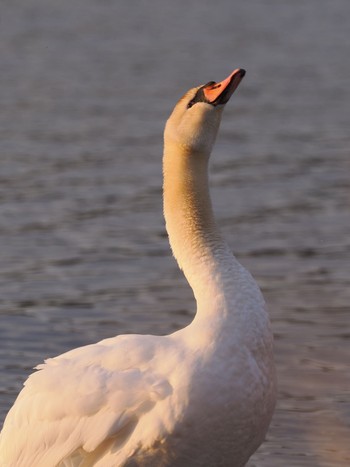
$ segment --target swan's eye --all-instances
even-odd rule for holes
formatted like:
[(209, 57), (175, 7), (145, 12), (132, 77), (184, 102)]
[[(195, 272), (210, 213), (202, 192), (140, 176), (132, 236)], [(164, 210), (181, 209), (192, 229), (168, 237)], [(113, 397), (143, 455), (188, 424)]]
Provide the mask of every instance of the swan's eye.
[(187, 108), (191, 108), (195, 103), (199, 102), (203, 102), (210, 103), (206, 98), (204, 93), (203, 90), (204, 88), (215, 85), (216, 83), (215, 81), (211, 81), (206, 84), (198, 89), (195, 95), (187, 105)]
[(187, 108), (191, 108), (195, 103), (200, 102), (204, 102), (206, 101), (205, 96), (203, 91), (203, 87), (202, 87), (198, 89), (195, 95), (190, 101), (187, 105)]
[(187, 105), (187, 108), (191, 108), (194, 104), (195, 103), (193, 98)]

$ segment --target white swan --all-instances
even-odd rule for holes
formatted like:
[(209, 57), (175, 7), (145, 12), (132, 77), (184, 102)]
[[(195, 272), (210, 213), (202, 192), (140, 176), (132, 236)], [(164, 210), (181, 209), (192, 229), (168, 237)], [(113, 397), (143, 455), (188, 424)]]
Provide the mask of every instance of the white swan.
[(197, 313), (192, 324), (168, 336), (123, 335), (73, 350), (46, 361), (29, 377), (5, 421), (0, 440), (0, 467), (71, 467), (82, 466), (117, 467), (121, 466), (164, 467), (238, 467), (244, 465), (263, 440), (271, 419), (275, 402), (275, 380), (271, 332), (263, 298), (251, 275), (239, 264), (221, 237), (214, 220), (208, 188), (208, 161), (218, 129), (223, 108), (245, 74), (244, 70), (237, 69), (221, 83), (212, 82), (188, 91), (176, 106), (166, 125), (164, 157), (164, 212), (172, 250), (194, 292), (197, 303)]

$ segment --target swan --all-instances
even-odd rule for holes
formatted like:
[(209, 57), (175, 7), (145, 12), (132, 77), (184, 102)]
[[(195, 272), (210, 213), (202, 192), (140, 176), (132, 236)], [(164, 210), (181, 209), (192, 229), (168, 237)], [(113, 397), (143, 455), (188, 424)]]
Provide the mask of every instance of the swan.
[(142, 335), (122, 335), (68, 351), (37, 366), (37, 371), (30, 375), (6, 418), (0, 438), (0, 467), (133, 467), (242, 467), (264, 439), (275, 407), (276, 387), (273, 354), (273, 341), (268, 315), (261, 292), (249, 272), (238, 262), (221, 236), (214, 219), (208, 187), (208, 161), (218, 130), (223, 109), (245, 74), (244, 69), (235, 69), (226, 79), (217, 83), (213, 81), (190, 90), (179, 100), (166, 124), (164, 135), (163, 173), (164, 177), (164, 214), (172, 252), (193, 290), (197, 303), (197, 312), (192, 322), (185, 328), (166, 336)]

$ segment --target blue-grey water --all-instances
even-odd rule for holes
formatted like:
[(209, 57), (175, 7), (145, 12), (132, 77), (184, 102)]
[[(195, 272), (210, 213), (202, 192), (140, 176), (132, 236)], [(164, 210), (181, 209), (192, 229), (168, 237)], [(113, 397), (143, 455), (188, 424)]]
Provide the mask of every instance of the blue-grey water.
[(280, 399), (266, 441), (249, 463), (249, 467), (333, 467), (350, 465), (350, 286), (350, 176), (350, 4), (348, 0), (262, 1), (203, 0), (199, 1), (140, 0), (2, 0), (0, 15), (0, 410), (2, 421), (32, 367), (48, 356), (119, 333), (168, 333), (190, 323), (195, 307), (192, 294), (170, 254), (162, 216), (161, 179), (162, 134), (164, 122), (177, 99), (191, 86), (212, 80), (221, 80), (235, 67), (246, 67), (247, 75), (227, 107), (212, 161), (212, 193), (218, 221), (231, 248), (258, 280), (269, 306), (274, 330)]

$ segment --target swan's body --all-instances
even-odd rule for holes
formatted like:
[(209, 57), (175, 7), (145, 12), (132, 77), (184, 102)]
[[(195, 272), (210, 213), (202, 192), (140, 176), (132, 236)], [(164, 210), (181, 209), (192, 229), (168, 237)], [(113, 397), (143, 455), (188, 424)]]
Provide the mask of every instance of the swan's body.
[(96, 344), (76, 349), (46, 361), (27, 381), (6, 419), (0, 439), (0, 467), (84, 467), (88, 466), (111, 467), (239, 467), (244, 465), (263, 440), (271, 418), (275, 402), (275, 381), (272, 351), (272, 339), (267, 312), (260, 291), (250, 275), (236, 260), (222, 239), (214, 221), (208, 189), (207, 165), (224, 106), (244, 75), (243, 70), (235, 70), (225, 81), (190, 90), (178, 103), (168, 121), (165, 132), (164, 167), (164, 212), (172, 250), (193, 289), (197, 302), (197, 315), (189, 326), (168, 336), (126, 335), (104, 340)]

